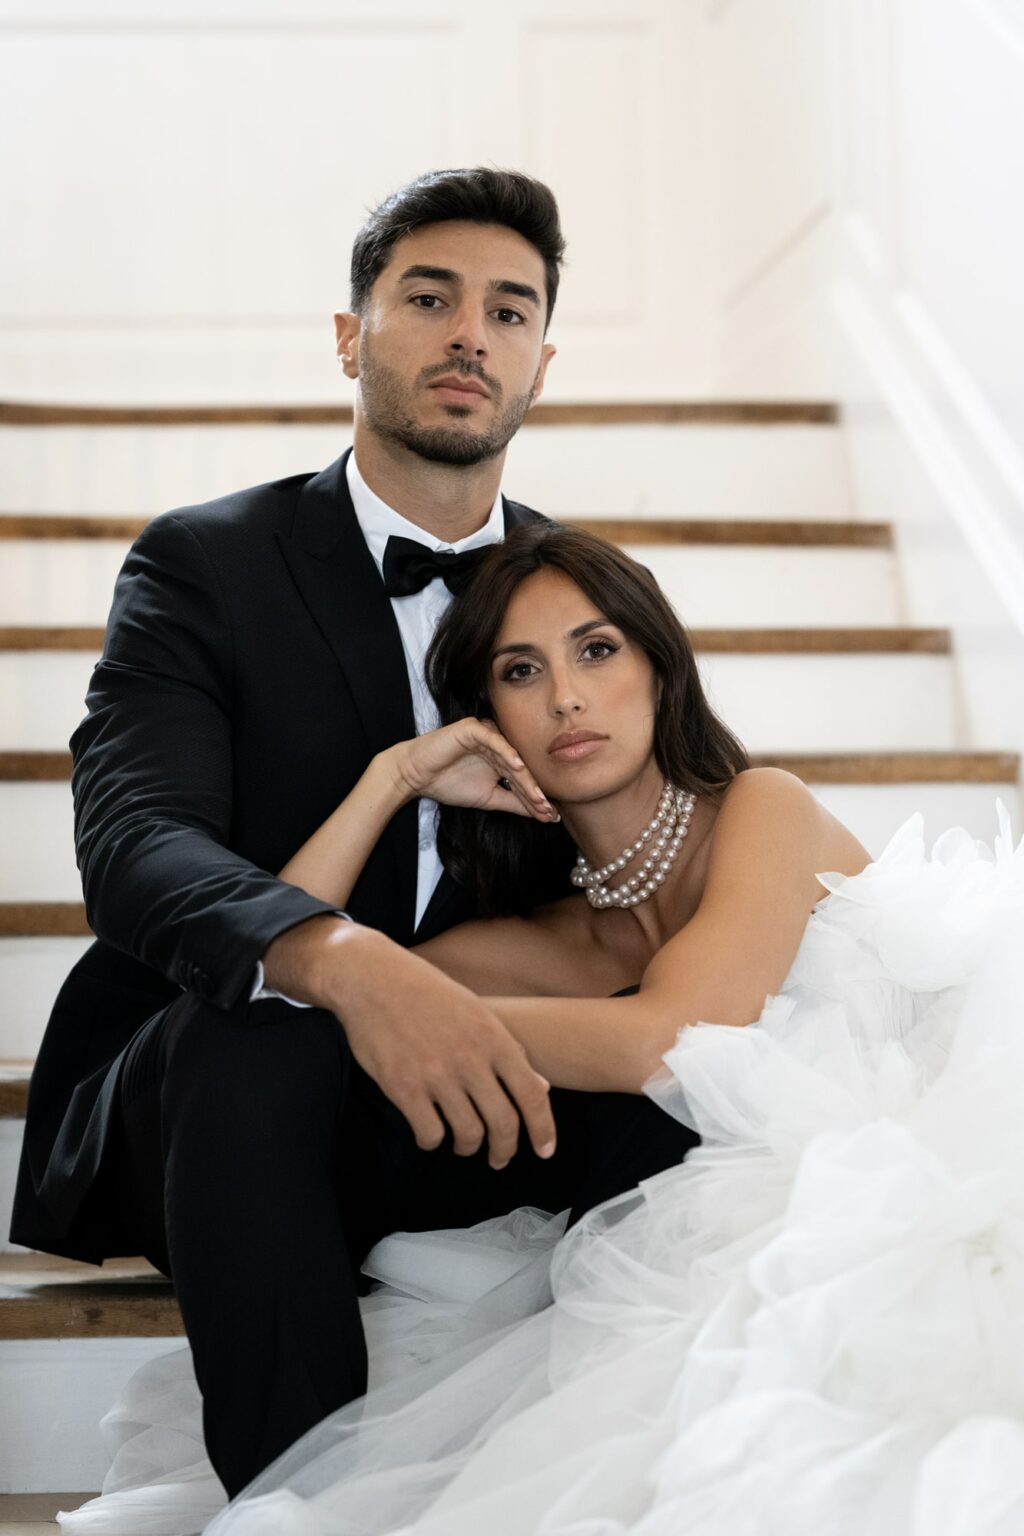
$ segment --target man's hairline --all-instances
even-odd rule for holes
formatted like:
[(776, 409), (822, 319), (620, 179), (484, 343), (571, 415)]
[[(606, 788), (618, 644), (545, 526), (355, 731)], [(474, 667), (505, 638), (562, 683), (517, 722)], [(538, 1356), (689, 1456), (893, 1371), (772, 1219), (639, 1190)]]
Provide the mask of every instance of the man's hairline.
[[(373, 279), (363, 305), (351, 310), (361, 319), (365, 318), (367, 304), (377, 282), (391, 264), (395, 250), (402, 240), (425, 229), (444, 223), (465, 223), (478, 225), (482, 228), (504, 229), (518, 236), (540, 258), (544, 271), (544, 320), (542, 340), (546, 337), (553, 314), (554, 302), (548, 288), (546, 259), (538, 246), (510, 224), (497, 220), (482, 220), (452, 217), (430, 219), (417, 224), (413, 228), (405, 230), (393, 240), (388, 250), (386, 260)], [(561, 263), (556, 261), (556, 268)]]

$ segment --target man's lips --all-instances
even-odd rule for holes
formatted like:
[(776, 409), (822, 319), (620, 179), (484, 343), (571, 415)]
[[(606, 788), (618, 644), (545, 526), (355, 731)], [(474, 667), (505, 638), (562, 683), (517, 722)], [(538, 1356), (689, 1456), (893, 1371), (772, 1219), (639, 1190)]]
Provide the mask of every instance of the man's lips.
[(450, 377), (437, 380), (428, 387), (432, 389), (455, 393), (465, 396), (476, 396), (486, 399), (490, 398), (488, 393), (484, 386), (474, 381), (459, 378)]
[(575, 732), (571, 733), (563, 733), (555, 738), (548, 749), (548, 754), (562, 761), (572, 761), (589, 756), (608, 737), (592, 732)]

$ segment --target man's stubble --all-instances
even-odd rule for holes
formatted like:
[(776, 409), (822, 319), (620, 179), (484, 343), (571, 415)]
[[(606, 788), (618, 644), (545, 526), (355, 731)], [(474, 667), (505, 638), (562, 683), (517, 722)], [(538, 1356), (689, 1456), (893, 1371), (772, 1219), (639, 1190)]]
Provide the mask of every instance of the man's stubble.
[(385, 441), (396, 442), (427, 461), (462, 467), (471, 467), (501, 454), (520, 427), (533, 400), (533, 391), (513, 397), (502, 407), (500, 384), (473, 364), (455, 359), (423, 371), (421, 377), (425, 383), (433, 376), (457, 375), (476, 378), (485, 384), (498, 407), (490, 428), (481, 432), (458, 426), (458, 420), (470, 417), (470, 408), (446, 404), (451, 424), (427, 428), (415, 422), (409, 408), (409, 388), (397, 372), (376, 360), (364, 331), (359, 351), (359, 388), (364, 417), (370, 430)]

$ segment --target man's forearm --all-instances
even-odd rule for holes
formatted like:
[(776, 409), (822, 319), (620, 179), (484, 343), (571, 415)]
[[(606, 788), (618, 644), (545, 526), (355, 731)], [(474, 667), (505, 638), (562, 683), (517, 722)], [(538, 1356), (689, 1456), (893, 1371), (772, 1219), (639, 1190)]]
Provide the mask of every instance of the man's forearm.
[(383, 953), (393, 942), (376, 930), (334, 915), (323, 914), (313, 917), (281, 933), (269, 944), (263, 958), (265, 987), (303, 1003), (340, 1012), (349, 1000), (358, 995), (362, 977), (383, 959)]

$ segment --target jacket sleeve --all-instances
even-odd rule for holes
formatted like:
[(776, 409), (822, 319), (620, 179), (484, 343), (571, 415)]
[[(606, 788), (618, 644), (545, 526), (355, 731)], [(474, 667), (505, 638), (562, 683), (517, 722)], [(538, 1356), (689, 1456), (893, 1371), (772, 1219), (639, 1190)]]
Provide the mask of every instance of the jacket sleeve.
[(147, 527), (131, 549), (117, 581), (102, 657), (94, 671), (86, 700), (88, 714), (71, 738), (76, 848), (90, 927), (101, 938), (227, 1010), (251, 988), (257, 962), (274, 936), (314, 915), (334, 909), (228, 850), (232, 814), (232, 639), (227, 609), (218, 576), (194, 531), (174, 514), (164, 514)]

